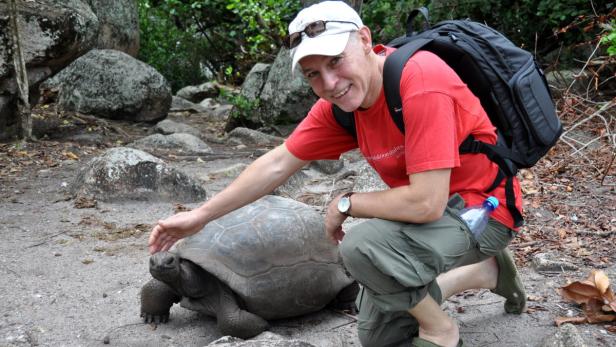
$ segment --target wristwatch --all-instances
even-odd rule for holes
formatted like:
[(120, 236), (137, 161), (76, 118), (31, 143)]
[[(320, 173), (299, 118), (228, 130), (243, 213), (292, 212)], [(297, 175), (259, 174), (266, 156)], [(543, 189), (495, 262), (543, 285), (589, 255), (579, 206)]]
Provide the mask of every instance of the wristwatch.
[(337, 207), (339, 212), (347, 216), (350, 216), (351, 202), (350, 197), (355, 193), (353, 192), (349, 192), (347, 193), (346, 193), (339, 199)]

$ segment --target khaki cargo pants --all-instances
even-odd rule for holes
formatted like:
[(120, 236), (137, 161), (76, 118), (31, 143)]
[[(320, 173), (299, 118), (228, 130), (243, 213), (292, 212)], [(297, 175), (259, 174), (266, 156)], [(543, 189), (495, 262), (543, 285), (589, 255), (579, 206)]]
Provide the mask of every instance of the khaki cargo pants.
[(458, 266), (470, 264), (486, 259), (506, 247), (514, 235), (512, 230), (492, 219), (487, 228), (476, 240), (457, 213), (464, 205), (462, 198), (456, 194), (450, 200), (443, 217), (439, 221), (423, 224), (409, 224), (378, 219), (371, 219), (352, 228), (346, 234), (340, 246), (340, 250), (346, 267), (351, 274), (362, 286), (357, 299), (357, 305), (359, 309), (358, 322), (358, 334), (363, 346), (410, 346), (413, 337), (418, 335), (418, 323), (407, 311), (429, 294), (438, 302), (442, 302), (441, 292), (435, 280), (438, 275)]

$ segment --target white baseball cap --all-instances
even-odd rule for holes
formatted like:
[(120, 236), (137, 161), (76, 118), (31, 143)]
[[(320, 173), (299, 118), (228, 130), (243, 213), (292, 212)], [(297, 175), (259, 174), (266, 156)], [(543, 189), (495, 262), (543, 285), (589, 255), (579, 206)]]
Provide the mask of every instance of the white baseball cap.
[[(306, 56), (315, 55), (335, 56), (343, 52), (347, 44), (351, 32), (358, 30), (363, 26), (362, 20), (354, 9), (342, 1), (325, 1), (313, 5), (300, 11), (295, 18), (289, 25), (289, 34), (297, 33), (301, 33), (301, 42), (295, 47), (291, 49), (292, 63), (291, 69), (294, 71), (299, 60)], [(304, 30), (310, 25), (319, 21), (325, 22), (325, 30), (321, 33), (313, 37), (309, 37)]]

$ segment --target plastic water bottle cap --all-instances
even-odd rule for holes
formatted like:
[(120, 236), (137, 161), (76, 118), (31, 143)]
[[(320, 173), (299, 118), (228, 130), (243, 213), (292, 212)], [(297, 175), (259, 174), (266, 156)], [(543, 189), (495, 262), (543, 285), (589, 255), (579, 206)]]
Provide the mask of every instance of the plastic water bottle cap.
[(486, 202), (493, 206), (493, 209), (495, 209), (499, 206), (499, 202), (498, 199), (493, 196), (491, 196), (486, 199)]

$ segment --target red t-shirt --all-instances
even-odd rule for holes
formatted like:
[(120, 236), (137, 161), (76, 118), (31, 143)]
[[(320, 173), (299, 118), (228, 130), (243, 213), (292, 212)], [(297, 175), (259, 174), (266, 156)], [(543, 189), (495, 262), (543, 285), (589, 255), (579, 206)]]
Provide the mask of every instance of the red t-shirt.
[[(459, 146), (470, 133), (477, 139), (492, 144), (496, 142), (495, 130), (479, 101), (448, 65), (435, 54), (425, 51), (420, 51), (413, 55), (403, 70), (400, 83), (405, 129), (405, 134), (401, 133), (390, 116), (382, 88), (377, 101), (368, 109), (354, 111), (357, 134), (357, 141), (337, 123), (333, 116), (331, 103), (322, 99), (318, 100), (304, 119), (286, 141), (286, 146), (291, 153), (302, 160), (338, 159), (340, 154), (358, 147), (369, 163), (391, 188), (410, 184), (408, 175), (424, 171), (451, 168), (450, 194), (459, 193), (469, 205), (480, 205), (486, 197), (492, 195), (499, 199), (500, 204), (493, 214), (494, 218), (510, 228), (514, 228), (514, 220), (506, 207), (505, 182), (488, 194), (484, 192), (493, 183), (499, 167), (482, 154), (459, 154)], [(514, 190), (516, 197), (516, 205), (521, 212), (521, 194), (518, 180), (514, 178)], [(379, 45), (373, 49), (378, 54), (390, 54), (394, 49)]]

